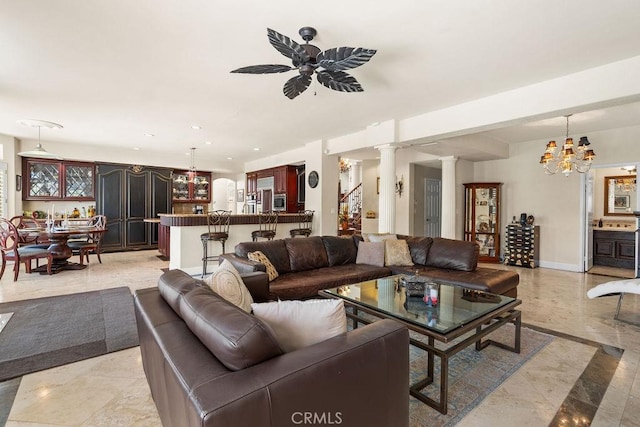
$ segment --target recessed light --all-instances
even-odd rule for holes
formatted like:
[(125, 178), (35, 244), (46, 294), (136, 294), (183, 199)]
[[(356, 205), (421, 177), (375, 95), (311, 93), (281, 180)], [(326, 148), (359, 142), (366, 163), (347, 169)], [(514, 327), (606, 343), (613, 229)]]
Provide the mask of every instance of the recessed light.
[(200, 126), (196, 125), (192, 125), (191, 128), (195, 130), (200, 130), (201, 128)]
[(141, 149), (138, 147), (133, 147), (133, 150), (138, 151)]
[(213, 143), (210, 141), (205, 141), (206, 146), (207, 145), (211, 145)]
[(155, 135), (151, 133), (145, 133), (144, 136), (147, 137), (154, 137)]
[(231, 157), (227, 157), (227, 160), (233, 160), (233, 158)]
[(260, 151), (260, 148), (257, 148), (257, 147), (252, 150), (256, 151)]

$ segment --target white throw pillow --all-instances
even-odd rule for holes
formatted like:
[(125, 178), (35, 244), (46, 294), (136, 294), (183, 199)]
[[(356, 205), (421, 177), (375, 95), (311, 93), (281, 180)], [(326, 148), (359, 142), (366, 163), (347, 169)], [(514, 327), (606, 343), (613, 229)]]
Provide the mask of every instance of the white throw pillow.
[(281, 301), (265, 303), (257, 303), (251, 304), (254, 315), (271, 327), (281, 348), (287, 353), (325, 340), (345, 332), (347, 325), (343, 300), (334, 299), (312, 299), (304, 301)]
[(204, 282), (215, 292), (228, 301), (245, 311), (250, 313), (253, 299), (249, 291), (242, 280), (239, 273), (230, 261), (225, 259), (219, 266), (215, 272), (204, 279)]

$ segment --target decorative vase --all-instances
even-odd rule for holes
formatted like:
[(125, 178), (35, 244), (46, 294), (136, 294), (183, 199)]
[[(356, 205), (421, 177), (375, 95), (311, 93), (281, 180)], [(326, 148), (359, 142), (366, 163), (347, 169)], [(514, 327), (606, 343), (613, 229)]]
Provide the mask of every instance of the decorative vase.
[(348, 228), (348, 221), (342, 221), (341, 224), (341, 229), (343, 230), (347, 230)]

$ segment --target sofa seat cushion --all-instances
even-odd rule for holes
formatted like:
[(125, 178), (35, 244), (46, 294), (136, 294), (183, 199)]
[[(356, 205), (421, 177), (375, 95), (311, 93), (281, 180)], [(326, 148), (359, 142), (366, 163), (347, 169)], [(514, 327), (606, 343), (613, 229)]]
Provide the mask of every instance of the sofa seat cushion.
[(185, 294), (180, 303), (180, 315), (192, 332), (227, 369), (235, 371), (247, 368), (279, 355), (283, 353), (275, 337), (269, 327), (253, 315), (247, 313), (230, 303), (207, 287), (199, 287)]
[(303, 239), (290, 238), (284, 239), (285, 245), (289, 255), (290, 265), (290, 271), (296, 272), (326, 267), (329, 266), (327, 255), (324, 244), (321, 237), (317, 236), (314, 236)]
[(412, 267), (392, 267), (393, 274), (415, 274), (417, 270), (419, 275), (451, 284), (476, 290), (513, 297), (517, 297), (517, 288), (519, 281), (519, 277), (518, 273), (511, 271), (480, 267), (471, 272), (428, 267), (416, 265)]
[(286, 273), (291, 271), (288, 252), (284, 240), (280, 239), (278, 240), (251, 242), (244, 242), (240, 243), (235, 246), (235, 254), (240, 257), (244, 258), (248, 258), (248, 253), (251, 252), (261, 251), (270, 261), (276, 269), (279, 274)]
[(425, 265), (431, 267), (436, 267), (444, 269), (448, 269), (473, 272), (476, 269), (479, 255), (479, 247), (475, 242), (471, 242), (441, 238), (434, 238), (431, 246), (429, 250)]
[(391, 270), (386, 267), (380, 267), (364, 264), (350, 264), (348, 265), (329, 267), (281, 275), (277, 279), (270, 283), (270, 295), (272, 299), (300, 299), (318, 296), (319, 291), (323, 289), (331, 288), (353, 283), (385, 277), (391, 274)]

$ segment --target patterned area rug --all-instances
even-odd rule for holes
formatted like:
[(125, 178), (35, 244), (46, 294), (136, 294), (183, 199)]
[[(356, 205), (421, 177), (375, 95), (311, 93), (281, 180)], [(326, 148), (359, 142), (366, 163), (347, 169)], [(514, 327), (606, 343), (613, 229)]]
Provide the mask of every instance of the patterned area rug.
[[(476, 351), (474, 344), (449, 359), (449, 394), (448, 413), (444, 415), (413, 397), (410, 398), (410, 426), (415, 427), (454, 426), (486, 397), (537, 353), (554, 340), (553, 336), (522, 327), (521, 332), (521, 353), (517, 354), (494, 346), (489, 346), (481, 351)], [(427, 367), (427, 353), (411, 345), (410, 350), (410, 380), (412, 384), (426, 377)], [(514, 337), (514, 326), (508, 323), (487, 337), (512, 346)], [(422, 391), (433, 398), (438, 400), (440, 383), (440, 359), (435, 357), (436, 381)], [(412, 333), (412, 338), (423, 340), (422, 336)]]

